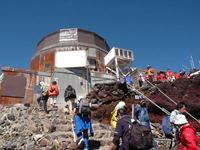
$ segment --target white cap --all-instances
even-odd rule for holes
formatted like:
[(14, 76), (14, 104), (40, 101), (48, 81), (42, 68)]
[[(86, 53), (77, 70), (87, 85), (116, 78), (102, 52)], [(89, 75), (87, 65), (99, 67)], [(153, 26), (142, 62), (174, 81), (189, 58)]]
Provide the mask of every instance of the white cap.
[(79, 96), (78, 99), (79, 100), (83, 99), (84, 97), (83, 96)]
[(179, 125), (184, 124), (189, 122), (187, 120), (185, 116), (186, 115), (180, 114), (176, 116), (175, 119), (175, 120), (174, 124)]
[(115, 108), (120, 108), (118, 109), (123, 108), (126, 106), (125, 103), (126, 102), (120, 101)]

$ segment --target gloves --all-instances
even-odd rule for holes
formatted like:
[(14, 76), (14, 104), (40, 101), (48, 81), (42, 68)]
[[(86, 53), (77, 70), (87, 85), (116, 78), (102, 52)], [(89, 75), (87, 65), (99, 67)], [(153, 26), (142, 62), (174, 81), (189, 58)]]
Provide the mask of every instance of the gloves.
[(90, 135), (93, 137), (94, 136), (94, 132), (92, 131), (90, 131)]

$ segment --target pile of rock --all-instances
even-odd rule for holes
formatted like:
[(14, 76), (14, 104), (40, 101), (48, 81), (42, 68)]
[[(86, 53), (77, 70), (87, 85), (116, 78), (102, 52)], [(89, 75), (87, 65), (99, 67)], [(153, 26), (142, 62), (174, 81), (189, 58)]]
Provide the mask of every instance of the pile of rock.
[(98, 84), (94, 85), (92, 89), (88, 95), (86, 95), (89, 100), (91, 101), (92, 105), (92, 110), (96, 110), (100, 105), (104, 104), (108, 104), (114, 102), (114, 101), (123, 100), (126, 98), (130, 98), (130, 97), (134, 96), (134, 93), (130, 91), (127, 87), (126, 83), (124, 82), (113, 82), (115, 83), (105, 84)]

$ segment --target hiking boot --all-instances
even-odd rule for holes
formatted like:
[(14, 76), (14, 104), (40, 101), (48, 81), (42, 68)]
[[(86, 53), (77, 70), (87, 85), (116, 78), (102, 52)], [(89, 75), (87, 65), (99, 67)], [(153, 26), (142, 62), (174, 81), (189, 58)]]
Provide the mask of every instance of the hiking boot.
[(78, 143), (78, 147), (76, 148), (82, 148), (84, 143), (84, 139), (82, 138), (81, 138)]

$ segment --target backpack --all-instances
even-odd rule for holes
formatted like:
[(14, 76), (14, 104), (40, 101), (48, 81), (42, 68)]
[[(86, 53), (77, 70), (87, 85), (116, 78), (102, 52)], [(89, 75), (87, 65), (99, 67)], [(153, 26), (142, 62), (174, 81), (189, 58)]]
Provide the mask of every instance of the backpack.
[(66, 90), (65, 93), (65, 101), (66, 101), (71, 98), (76, 98), (76, 94), (75, 90), (71, 89), (73, 90)]
[(130, 139), (128, 141), (129, 145), (129, 149), (146, 150), (151, 149), (153, 146), (153, 139), (152, 132), (148, 129), (149, 128), (145, 126), (140, 124), (136, 121), (132, 122), (128, 121), (129, 120), (121, 119), (129, 123), (130, 125), (131, 123), (130, 135)]
[(79, 103), (79, 107), (78, 114), (80, 114), (84, 116), (87, 116), (91, 114), (91, 110), (90, 105), (88, 99), (82, 99)]
[(162, 127), (166, 137), (169, 138), (173, 138), (173, 133), (174, 135), (173, 130), (173, 125), (170, 121), (170, 115), (165, 117), (164, 117), (162, 121)]

